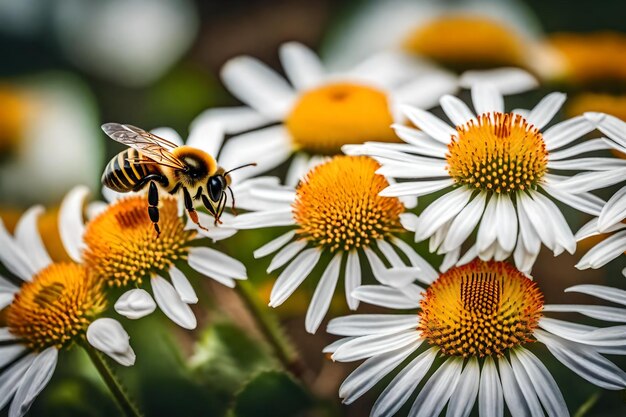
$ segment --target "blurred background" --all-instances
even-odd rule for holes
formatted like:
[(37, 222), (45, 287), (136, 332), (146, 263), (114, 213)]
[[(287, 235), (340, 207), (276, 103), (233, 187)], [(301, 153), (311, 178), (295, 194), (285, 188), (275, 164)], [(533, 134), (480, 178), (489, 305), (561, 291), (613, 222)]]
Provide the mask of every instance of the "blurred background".
[[(77, 184), (89, 184), (93, 198), (100, 198), (100, 176), (107, 160), (122, 149), (99, 130), (101, 123), (111, 121), (130, 123), (148, 129), (169, 125), (186, 138), (191, 121), (206, 108), (238, 104), (219, 83), (219, 68), (229, 59), (242, 53), (257, 57), (280, 71), (276, 49), (283, 42), (297, 40), (319, 51), (329, 68), (345, 68), (376, 51), (391, 47), (427, 58), (453, 71), (515, 65), (534, 73), (542, 85), (537, 90), (511, 97), (507, 108), (529, 107), (550, 90), (566, 91), (570, 98), (561, 118), (587, 111), (604, 111), (626, 119), (626, 5), (618, 1), (499, 1), (233, 0), (225, 1), (157, 0), (0, 0), (0, 121), (0, 215), (10, 229), (26, 207), (39, 202), (50, 208), (39, 224), (46, 244), (55, 259), (65, 259), (56, 230), (56, 209), (64, 193)], [(182, 331), (158, 312), (139, 322), (125, 322), (138, 358), (135, 368), (120, 370), (120, 376), (148, 416), (367, 416), (383, 383), (350, 406), (342, 406), (337, 397), (338, 386), (355, 364), (334, 364), (321, 354), (322, 347), (334, 340), (321, 330), (315, 335), (306, 334), (302, 321), (316, 282), (308, 282), (287, 303), (273, 311), (301, 357), (306, 387), (282, 371), (254, 326), (249, 313), (234, 292), (197, 277), (203, 297), (195, 310), (200, 324), (195, 332)], [(63, 356), (60, 368), (29, 414), (35, 416), (111, 416), (119, 413), (94, 369), (78, 348)], [(579, 254), (555, 257), (542, 252), (533, 272), (549, 303), (594, 303), (589, 297), (562, 294), (562, 289), (580, 282), (626, 286), (620, 271), (626, 265), (623, 257), (599, 271), (577, 271), (573, 264), (593, 242), (581, 242)], [(625, 394), (600, 390), (579, 378), (539, 349), (561, 387), (571, 411), (578, 416), (626, 416)], [(223, 243), (230, 253), (246, 263), (252, 283), (262, 300), (267, 300), (274, 277), (265, 275), (266, 261), (252, 260), (252, 251), (281, 232), (243, 232)], [(572, 230), (577, 230), (589, 218), (566, 210)], [(348, 313), (340, 290), (329, 316)], [(441, 259), (428, 254), (426, 245), (419, 245), (420, 252), (437, 266)], [(616, 362), (626, 369), (626, 360), (615, 358)]]

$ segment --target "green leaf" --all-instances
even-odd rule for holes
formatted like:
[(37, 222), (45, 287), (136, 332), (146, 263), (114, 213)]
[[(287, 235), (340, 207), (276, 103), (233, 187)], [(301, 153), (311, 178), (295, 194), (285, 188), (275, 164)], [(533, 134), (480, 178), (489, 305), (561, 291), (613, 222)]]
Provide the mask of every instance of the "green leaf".
[(266, 371), (258, 374), (248, 382), (236, 397), (232, 408), (229, 413), (229, 417), (292, 417), (300, 415), (313, 406), (314, 402), (300, 384), (295, 381), (288, 374), (277, 371)]

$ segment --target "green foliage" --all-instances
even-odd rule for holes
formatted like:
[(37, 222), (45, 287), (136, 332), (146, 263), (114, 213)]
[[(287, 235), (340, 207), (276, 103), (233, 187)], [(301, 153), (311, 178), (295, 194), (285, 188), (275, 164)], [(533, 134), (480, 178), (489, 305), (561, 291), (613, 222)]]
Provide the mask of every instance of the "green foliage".
[(237, 395), (232, 408), (227, 417), (290, 417), (300, 415), (312, 407), (313, 401), (303, 388), (286, 373), (275, 371), (266, 371), (258, 374), (252, 379), (247, 384)]

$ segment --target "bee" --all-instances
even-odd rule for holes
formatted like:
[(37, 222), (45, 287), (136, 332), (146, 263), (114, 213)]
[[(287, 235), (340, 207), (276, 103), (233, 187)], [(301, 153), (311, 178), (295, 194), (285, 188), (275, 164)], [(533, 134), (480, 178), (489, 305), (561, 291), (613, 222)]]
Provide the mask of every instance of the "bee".
[(215, 219), (215, 225), (221, 223), (220, 218), (225, 208), (227, 199), (226, 189), (230, 192), (233, 211), (236, 215), (234, 194), (230, 186), (231, 182), (230, 172), (244, 167), (257, 165), (248, 164), (226, 171), (218, 165), (213, 157), (200, 149), (188, 146), (180, 146), (132, 125), (113, 123), (102, 124), (102, 130), (112, 139), (130, 147), (114, 157), (107, 165), (101, 179), (103, 185), (117, 192), (136, 192), (148, 187), (148, 213), (158, 237), (160, 233), (159, 222), (159, 187), (172, 195), (182, 193), (185, 208), (191, 220), (203, 230), (207, 230), (204, 226), (200, 225), (194, 202), (199, 200)]

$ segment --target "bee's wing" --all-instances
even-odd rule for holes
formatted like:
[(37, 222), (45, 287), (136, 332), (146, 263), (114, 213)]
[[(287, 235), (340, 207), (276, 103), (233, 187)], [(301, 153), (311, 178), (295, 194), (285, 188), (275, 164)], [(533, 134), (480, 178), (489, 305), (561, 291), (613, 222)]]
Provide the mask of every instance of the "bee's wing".
[(177, 147), (177, 145), (142, 129), (131, 125), (112, 123), (107, 123), (102, 125), (102, 130), (112, 139), (135, 149), (155, 163), (177, 169), (184, 169), (186, 165), (170, 152)]

